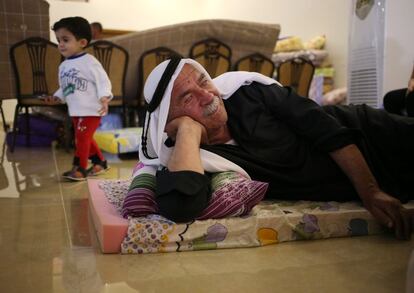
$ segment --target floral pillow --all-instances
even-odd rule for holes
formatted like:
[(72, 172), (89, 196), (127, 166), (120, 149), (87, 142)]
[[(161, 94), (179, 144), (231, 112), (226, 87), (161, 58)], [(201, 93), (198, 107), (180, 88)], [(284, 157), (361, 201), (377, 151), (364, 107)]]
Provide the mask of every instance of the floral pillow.
[[(213, 174), (212, 179), (212, 195), (209, 204), (197, 219), (198, 220), (240, 216), (248, 214), (252, 208), (262, 200), (268, 188), (268, 183), (252, 180), (245, 177), (238, 173), (231, 171)], [(133, 179), (128, 192), (124, 200), (121, 213), (124, 218), (131, 216), (137, 217), (144, 216), (151, 214), (157, 214), (159, 211), (155, 199), (155, 184), (156, 180), (154, 175), (143, 173)]]

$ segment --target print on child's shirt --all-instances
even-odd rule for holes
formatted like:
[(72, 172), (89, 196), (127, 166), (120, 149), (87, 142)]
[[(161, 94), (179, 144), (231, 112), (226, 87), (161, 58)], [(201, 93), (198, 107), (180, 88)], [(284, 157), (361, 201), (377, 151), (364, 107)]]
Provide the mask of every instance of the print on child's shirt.
[(84, 78), (77, 76), (80, 71), (74, 68), (72, 68), (66, 71), (63, 71), (60, 77), (62, 85), (63, 90), (63, 94), (66, 98), (69, 94), (73, 94), (76, 90), (82, 91), (86, 91), (87, 89), (88, 81)]

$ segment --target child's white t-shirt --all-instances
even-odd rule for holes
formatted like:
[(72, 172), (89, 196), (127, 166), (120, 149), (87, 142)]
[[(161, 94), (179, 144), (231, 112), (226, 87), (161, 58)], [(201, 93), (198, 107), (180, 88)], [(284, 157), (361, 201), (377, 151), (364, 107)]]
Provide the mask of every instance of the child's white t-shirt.
[(76, 116), (100, 116), (98, 112), (102, 107), (99, 98), (106, 97), (112, 98), (111, 83), (104, 69), (99, 61), (92, 55), (86, 53), (65, 60), (59, 67), (59, 88), (54, 95), (68, 105), (69, 114), (71, 117)]

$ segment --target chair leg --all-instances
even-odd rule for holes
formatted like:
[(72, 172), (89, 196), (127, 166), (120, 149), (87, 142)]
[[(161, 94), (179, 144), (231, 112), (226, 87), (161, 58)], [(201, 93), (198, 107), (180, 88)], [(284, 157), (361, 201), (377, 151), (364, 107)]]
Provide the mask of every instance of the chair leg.
[(4, 161), (4, 158), (6, 154), (5, 150), (6, 148), (6, 142), (7, 144), (6, 138), (3, 142), (2, 151), (0, 161), (0, 166), (2, 166)]
[(71, 117), (70, 117), (68, 113), (63, 121), (64, 133), (64, 147), (66, 152), (69, 152), (71, 147), (72, 141), (73, 143), (73, 138), (72, 123)]
[(131, 107), (128, 112), (128, 127), (137, 127), (138, 125), (138, 120), (139, 118), (137, 108), (133, 107)]
[(131, 123), (132, 127), (138, 127), (139, 125), (139, 112), (137, 107), (136, 107), (131, 110), (129, 116), (130, 114), (129, 118), (131, 122), (132, 121)]
[(129, 121), (128, 117), (128, 113), (125, 102), (123, 102), (122, 107), (122, 113), (123, 117), (122, 118), (123, 128), (124, 128), (128, 127)]
[(145, 108), (141, 107), (140, 107), (135, 111), (137, 111), (138, 121), (138, 127), (143, 127), (144, 125), (145, 118), (146, 114)]
[(15, 152), (14, 151), (16, 141), (17, 131), (18, 115), (20, 107), (21, 106), (17, 105), (16, 104), (14, 117), (13, 124), (12, 137), (12, 141), (10, 149), (11, 153)]
[(30, 146), (31, 145), (30, 142), (30, 121), (29, 121), (30, 119), (29, 110), (27, 106), (25, 107), (26, 125), (26, 146)]
[(138, 122), (137, 124), (138, 118), (138, 114), (137, 107), (133, 105), (131, 105), (127, 107), (126, 106), (127, 123), (127, 127), (134, 127), (138, 126)]
[(9, 127), (7, 123), (6, 122), (4, 114), (4, 111), (2, 107), (2, 100), (0, 100), (0, 112), (3, 124), (3, 128), (5, 133), (7, 133)]

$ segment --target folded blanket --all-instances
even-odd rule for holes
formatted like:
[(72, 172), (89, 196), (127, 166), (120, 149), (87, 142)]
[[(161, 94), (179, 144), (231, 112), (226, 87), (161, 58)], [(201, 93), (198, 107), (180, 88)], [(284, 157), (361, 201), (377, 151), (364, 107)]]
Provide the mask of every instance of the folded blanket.
[(289, 60), (298, 58), (302, 58), (311, 62), (312, 62), (312, 64), (316, 66), (320, 66), (324, 61), (328, 55), (328, 51), (324, 50), (317, 50), (314, 49), (310, 50), (303, 50), (288, 52), (282, 52), (274, 53), (272, 56), (272, 60), (275, 64), (276, 68), (277, 67), (282, 63)]

